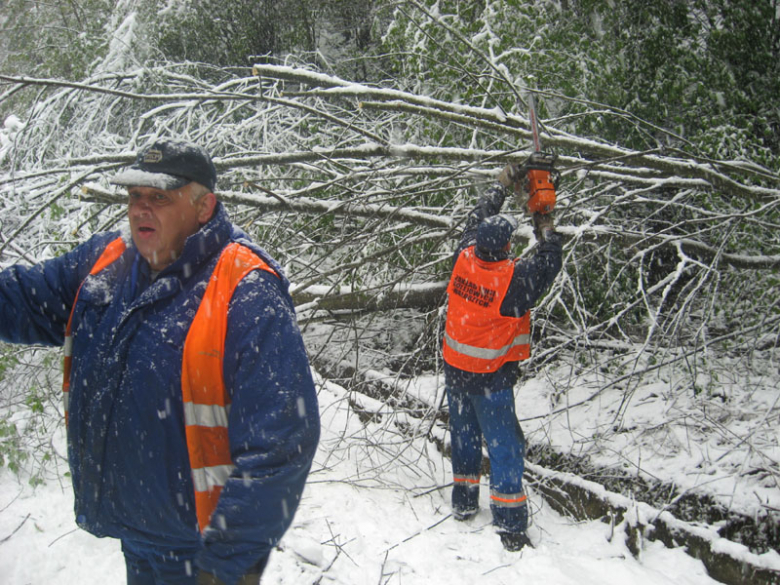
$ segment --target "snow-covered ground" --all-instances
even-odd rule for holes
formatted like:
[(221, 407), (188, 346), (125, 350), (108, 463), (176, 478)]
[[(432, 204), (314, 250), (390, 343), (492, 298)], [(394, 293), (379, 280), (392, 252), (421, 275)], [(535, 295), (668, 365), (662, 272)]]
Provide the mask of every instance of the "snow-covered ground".
[[(613, 536), (609, 525), (598, 521), (579, 523), (557, 514), (531, 489), (531, 537), (537, 547), (514, 554), (504, 551), (490, 524), (486, 484), (481, 491), (483, 510), (468, 523), (455, 522), (449, 514), (449, 462), (424, 438), (411, 440), (397, 431), (400, 415), (385, 412), (381, 421), (363, 424), (348, 404), (349, 392), (334, 384), (322, 381), (318, 387), (323, 421), (323, 436), (304, 499), (293, 524), (273, 556), (263, 582), (285, 584), (422, 584), (431, 585), (543, 583), (547, 585), (642, 585), (714, 583), (701, 564), (678, 549), (668, 549), (658, 543), (646, 542), (638, 559), (629, 552), (620, 531)], [(34, 488), (5, 468), (0, 469), (0, 582), (9, 585), (56, 583), (87, 585), (124, 582), (124, 561), (116, 540), (97, 539), (77, 529), (73, 520), (71, 490), (67, 477), (50, 478), (44, 485)], [(420, 380), (414, 391), (435, 401), (441, 384), (434, 378)], [(528, 382), (525, 395), (544, 398), (546, 381)], [(55, 446), (61, 452), (64, 438), (58, 433)], [(530, 433), (540, 432), (541, 422), (535, 430), (529, 420)]]

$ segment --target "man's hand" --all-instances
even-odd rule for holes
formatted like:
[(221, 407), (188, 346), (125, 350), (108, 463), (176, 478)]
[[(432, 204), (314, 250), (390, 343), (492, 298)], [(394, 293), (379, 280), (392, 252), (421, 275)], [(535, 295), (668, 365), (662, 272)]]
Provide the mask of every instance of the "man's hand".
[(512, 163), (506, 166), (501, 172), (498, 177), (498, 182), (506, 189), (512, 191), (515, 195), (516, 202), (520, 209), (525, 209), (529, 198), (529, 194), (525, 187), (525, 182), (526, 172), (520, 165)]
[(550, 234), (554, 233), (554, 221), (551, 213), (543, 214), (537, 212), (533, 214), (533, 220), (535, 228), (535, 234), (536, 238), (539, 242), (543, 242), (547, 240)]
[(517, 164), (508, 164), (501, 172), (498, 177), (498, 182), (508, 189), (514, 190), (516, 184), (522, 177), (520, 166)]

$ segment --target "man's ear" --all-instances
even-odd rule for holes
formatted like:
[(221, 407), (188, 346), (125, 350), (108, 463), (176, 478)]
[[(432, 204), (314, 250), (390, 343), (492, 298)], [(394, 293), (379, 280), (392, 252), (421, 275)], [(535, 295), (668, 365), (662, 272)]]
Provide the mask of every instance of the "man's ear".
[(213, 192), (209, 192), (200, 197), (197, 202), (198, 208), (198, 222), (202, 225), (208, 222), (213, 215), (217, 202), (215, 194)]

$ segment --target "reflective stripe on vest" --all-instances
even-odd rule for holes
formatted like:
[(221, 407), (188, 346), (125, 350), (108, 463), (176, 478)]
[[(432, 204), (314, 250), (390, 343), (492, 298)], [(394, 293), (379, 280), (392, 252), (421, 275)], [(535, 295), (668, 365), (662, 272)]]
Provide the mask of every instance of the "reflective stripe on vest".
[(492, 360), (506, 356), (515, 347), (521, 345), (528, 345), (530, 342), (530, 334), (521, 334), (514, 338), (510, 344), (500, 348), (494, 349), (489, 349), (473, 346), (458, 342), (451, 337), (446, 331), (445, 334), (445, 339), (448, 345), (457, 352), (467, 356), (484, 360)]
[(477, 259), (473, 246), (462, 251), (456, 262), (448, 288), (448, 308), (443, 347), (443, 359), (450, 365), (463, 370), (476, 373), (491, 373), (501, 368), (505, 363), (527, 359), (530, 354), (530, 311), (519, 318), (501, 315), (500, 310), (513, 276), (515, 265), (512, 260), (489, 262)]
[[(183, 352), (181, 378), (186, 437), (195, 495), (196, 513), (199, 527), (202, 532), (208, 525), (222, 490), (234, 467), (231, 457), (227, 430), (230, 401), (224, 382), (222, 366), (229, 304), (236, 286), (252, 270), (261, 269), (277, 275), (270, 266), (248, 248), (237, 243), (231, 243), (222, 251), (186, 337)], [(68, 396), (72, 363), (72, 321), (76, 303), (75, 299), (66, 330), (63, 390), (67, 421)], [(90, 275), (96, 274), (118, 259), (127, 247), (120, 237), (111, 242), (90, 271)]]
[[(67, 323), (64, 341), (63, 352), (63, 403), (66, 426), (68, 422), (70, 378), (72, 367), (72, 348), (73, 344), (72, 333), (72, 321), (75, 308), (81, 288), (84, 282), (83, 280), (77, 291)], [(122, 255), (126, 248), (124, 241), (120, 237), (109, 243), (90, 271), (89, 275), (95, 275), (114, 262)]]

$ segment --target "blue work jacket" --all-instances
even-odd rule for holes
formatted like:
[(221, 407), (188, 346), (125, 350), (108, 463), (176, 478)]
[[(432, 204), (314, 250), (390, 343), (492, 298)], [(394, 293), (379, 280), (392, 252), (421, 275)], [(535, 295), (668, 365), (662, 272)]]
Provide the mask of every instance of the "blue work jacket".
[[(229, 221), (220, 203), (214, 217), (186, 242), (182, 255), (153, 279), (147, 262), (137, 252), (128, 233), (100, 233), (64, 255), (31, 267), (15, 266), (0, 272), (0, 339), (14, 343), (61, 345), (77, 290), (108, 243), (121, 235), (128, 246), (121, 257), (82, 286), (73, 314), (73, 365), (70, 388), (68, 451), (73, 480), (77, 524), (95, 535), (114, 537), (165, 550), (200, 547), (197, 564), (230, 582), (267, 555), (289, 526), (301, 496), (319, 438), (319, 413), (311, 372), (286, 281), (279, 266)], [(201, 536), (197, 526), (182, 403), (181, 376), (184, 340), (221, 251), (232, 240), (249, 246), (277, 271), (278, 276), (263, 270), (253, 271), (238, 284), (230, 303), (223, 365), (225, 384), (232, 400), (228, 423), (231, 456), (236, 467), (221, 494), (212, 523)]]

